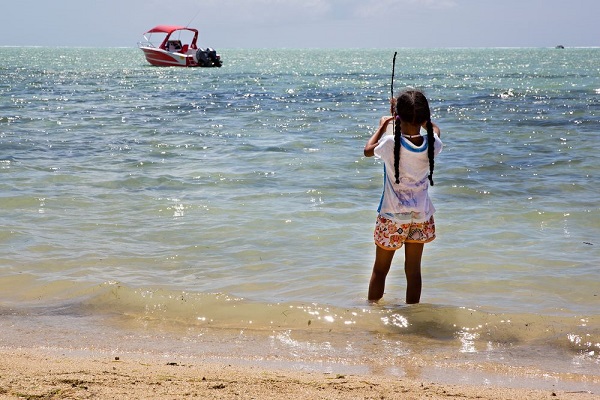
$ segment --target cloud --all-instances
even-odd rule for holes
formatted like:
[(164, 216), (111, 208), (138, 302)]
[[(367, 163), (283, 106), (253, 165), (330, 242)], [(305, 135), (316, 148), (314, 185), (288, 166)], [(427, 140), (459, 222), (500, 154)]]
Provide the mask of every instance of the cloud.
[(355, 8), (354, 15), (361, 18), (370, 18), (379, 17), (383, 18), (389, 15), (396, 15), (400, 18), (410, 17), (409, 13), (446, 10), (457, 6), (456, 1), (452, 0), (370, 0), (360, 2)]
[(291, 23), (303, 24), (303, 23), (321, 20), (332, 12), (332, 3), (328, 0), (248, 0), (244, 1), (234, 0), (209, 0), (204, 2), (199, 6), (203, 9), (202, 15), (211, 15), (222, 20), (223, 24), (234, 23), (241, 23), (255, 25), (262, 25), (267, 23), (279, 25)]
[(270, 23), (272, 26), (301, 25), (315, 22), (381, 18), (382, 20), (395, 13), (400, 16), (404, 16), (408, 13), (423, 12), (448, 9), (456, 6), (456, 0), (247, 0), (243, 1), (235, 0), (206, 0), (199, 4), (190, 0), (187, 9), (201, 9), (201, 15), (206, 18), (211, 16), (218, 19), (224, 24), (243, 24), (247, 26), (263, 26)]

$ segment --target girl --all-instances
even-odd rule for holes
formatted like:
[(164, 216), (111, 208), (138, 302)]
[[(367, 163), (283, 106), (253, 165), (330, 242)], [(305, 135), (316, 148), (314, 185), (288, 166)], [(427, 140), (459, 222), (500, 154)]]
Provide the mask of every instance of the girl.
[[(384, 162), (384, 186), (383, 193), (379, 206), (374, 236), (376, 247), (376, 255), (369, 287), (368, 297), (369, 301), (377, 301), (383, 297), (386, 277), (390, 269), (394, 253), (404, 245), (405, 249), (405, 273), (407, 281), (406, 304), (419, 303), (421, 292), (421, 260), (424, 244), (435, 239), (434, 208), (428, 194), (428, 186), (433, 184), (434, 158), (442, 150), (441, 133), (439, 127), (431, 121), (430, 110), (427, 99), (420, 91), (408, 90), (391, 100), (393, 117), (382, 117), (379, 128), (368, 141), (364, 149), (364, 155), (368, 157), (376, 156)], [(393, 135), (384, 135), (390, 124), (394, 126)], [(427, 131), (427, 136), (421, 136), (420, 131), (423, 126)]]

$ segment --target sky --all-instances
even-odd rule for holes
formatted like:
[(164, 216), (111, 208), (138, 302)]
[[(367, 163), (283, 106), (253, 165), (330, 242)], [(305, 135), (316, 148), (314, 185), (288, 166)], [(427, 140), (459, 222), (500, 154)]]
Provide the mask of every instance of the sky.
[(600, 47), (600, 0), (162, 0), (0, 0), (3, 4), (0, 16), (0, 46), (132, 47), (136, 47), (144, 32), (158, 24), (187, 25), (200, 29), (199, 46), (219, 49), (254, 48), (434, 48), (461, 47), (553, 47), (560, 44), (566, 47)]

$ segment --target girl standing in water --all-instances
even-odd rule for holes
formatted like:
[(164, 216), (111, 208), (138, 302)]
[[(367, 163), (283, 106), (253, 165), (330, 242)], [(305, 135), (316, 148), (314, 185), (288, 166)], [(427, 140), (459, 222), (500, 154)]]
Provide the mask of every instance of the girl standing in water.
[[(427, 99), (421, 91), (407, 90), (391, 100), (393, 116), (381, 119), (379, 128), (368, 141), (364, 149), (364, 155), (368, 157), (376, 156), (384, 162), (384, 184), (383, 193), (379, 206), (374, 236), (376, 247), (376, 254), (367, 298), (371, 301), (378, 301), (383, 297), (386, 277), (390, 269), (395, 252), (404, 245), (405, 249), (405, 273), (407, 281), (406, 304), (419, 303), (421, 294), (421, 260), (424, 244), (435, 239), (434, 208), (428, 194), (429, 185), (433, 185), (434, 158), (442, 150), (441, 133), (439, 127), (431, 121), (431, 113)], [(394, 135), (384, 135), (390, 123), (394, 125)], [(422, 127), (428, 132), (426, 136), (419, 134)]]

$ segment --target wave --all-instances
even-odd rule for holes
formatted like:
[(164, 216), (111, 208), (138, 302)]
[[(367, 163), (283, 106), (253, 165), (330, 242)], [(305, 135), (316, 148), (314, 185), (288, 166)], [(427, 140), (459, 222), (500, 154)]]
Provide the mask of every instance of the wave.
[(271, 303), (242, 298), (223, 293), (197, 293), (158, 288), (133, 288), (114, 281), (85, 287), (69, 282), (56, 281), (29, 291), (35, 299), (23, 299), (17, 303), (6, 303), (0, 310), (0, 314), (59, 316), (88, 316), (114, 318), (124, 327), (131, 328), (136, 326), (155, 327), (168, 326), (171, 331), (185, 333), (191, 329), (226, 330), (250, 330), (256, 332), (295, 332), (331, 335), (335, 333), (350, 341), (355, 334), (420, 343), (431, 348), (449, 348), (465, 353), (474, 353), (497, 347), (551, 348), (600, 362), (600, 316), (563, 316), (516, 313), (494, 313), (479, 309), (431, 304), (421, 304), (412, 306), (391, 304), (369, 304), (338, 307), (324, 304), (291, 302)]

